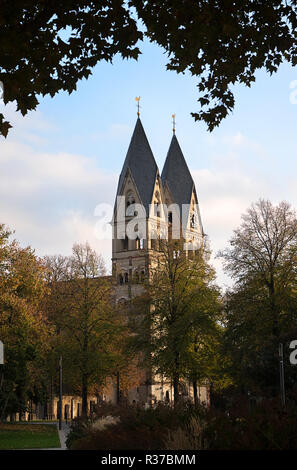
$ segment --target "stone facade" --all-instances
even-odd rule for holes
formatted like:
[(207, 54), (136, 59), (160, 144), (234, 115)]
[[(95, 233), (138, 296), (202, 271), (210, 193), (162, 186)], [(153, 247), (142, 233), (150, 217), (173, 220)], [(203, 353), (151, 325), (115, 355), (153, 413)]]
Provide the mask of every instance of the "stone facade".
[[(112, 261), (113, 277), (115, 288), (115, 297), (117, 302), (129, 300), (143, 292), (142, 279), (150, 277), (150, 272), (157, 260), (159, 255), (156, 245), (158, 237), (175, 237), (174, 231), (179, 232), (189, 247), (189, 255), (203, 243), (203, 231), (195, 186), (176, 137), (173, 135), (162, 174), (160, 174), (141, 122), (138, 118), (119, 180), (112, 224), (113, 230), (112, 253)], [(129, 400), (151, 405), (159, 401), (173, 401), (173, 385), (163, 377), (153, 377), (148, 373), (143, 373), (143, 382), (137, 389), (129, 391)], [(209, 399), (208, 388), (202, 385), (199, 389), (200, 400), (208, 404)], [(191, 384), (183, 384), (184, 394), (193, 399), (193, 392)], [(128, 237), (126, 233), (135, 231), (135, 238)], [(178, 220), (177, 224), (172, 224), (173, 220)]]

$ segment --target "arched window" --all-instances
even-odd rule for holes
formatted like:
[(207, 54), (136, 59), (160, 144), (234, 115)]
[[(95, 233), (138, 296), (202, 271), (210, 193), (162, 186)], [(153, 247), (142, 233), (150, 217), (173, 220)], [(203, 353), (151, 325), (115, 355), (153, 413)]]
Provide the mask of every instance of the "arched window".
[(197, 226), (197, 214), (194, 212), (193, 212), (190, 217), (190, 227), (192, 228), (196, 228)]
[(124, 280), (123, 277), (122, 273), (121, 275), (120, 273), (118, 280), (119, 278), (119, 284), (122, 285)]
[(131, 204), (135, 204), (135, 197), (132, 191), (129, 191), (126, 196), (126, 205), (127, 207), (131, 205)]
[(129, 281), (129, 277), (127, 271), (124, 275), (125, 283), (128, 283)]
[(156, 191), (155, 195), (154, 208), (154, 216), (155, 216), (159, 218), (161, 217), (160, 210), (160, 196), (159, 191)]
[(146, 271), (142, 270), (140, 276), (140, 282), (144, 282), (145, 276), (145, 272)]
[(136, 239), (136, 248), (137, 250), (141, 249), (141, 251), (144, 247), (144, 240), (139, 238), (138, 236)]

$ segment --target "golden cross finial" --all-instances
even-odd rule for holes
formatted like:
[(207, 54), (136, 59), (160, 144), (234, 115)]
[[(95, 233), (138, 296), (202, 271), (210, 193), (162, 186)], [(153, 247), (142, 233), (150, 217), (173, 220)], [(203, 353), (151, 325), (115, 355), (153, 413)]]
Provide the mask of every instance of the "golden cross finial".
[(137, 102), (137, 114), (139, 118), (140, 114), (140, 97), (141, 96), (135, 98), (135, 99)]
[(173, 122), (172, 120), (173, 126), (173, 133), (175, 134), (176, 129), (175, 126), (176, 125), (175, 116), (177, 115), (173, 114), (172, 113)]

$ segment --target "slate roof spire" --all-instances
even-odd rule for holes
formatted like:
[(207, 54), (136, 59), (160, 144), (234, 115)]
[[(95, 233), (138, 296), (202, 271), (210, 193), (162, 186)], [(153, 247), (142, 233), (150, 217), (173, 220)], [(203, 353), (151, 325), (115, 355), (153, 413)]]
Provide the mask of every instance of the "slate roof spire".
[(181, 209), (182, 204), (190, 204), (192, 193), (195, 188), (194, 182), (191, 175), (176, 136), (174, 132), (163, 169), (161, 177), (163, 186), (167, 183), (170, 192), (175, 203), (179, 204)]
[(158, 172), (158, 168), (147, 138), (139, 116), (138, 116), (134, 130), (123, 167), (119, 179), (117, 192), (117, 196), (121, 194), (123, 185), (128, 169), (130, 170), (138, 191), (139, 195), (148, 215), (149, 213), (149, 204), (151, 204), (156, 177)]

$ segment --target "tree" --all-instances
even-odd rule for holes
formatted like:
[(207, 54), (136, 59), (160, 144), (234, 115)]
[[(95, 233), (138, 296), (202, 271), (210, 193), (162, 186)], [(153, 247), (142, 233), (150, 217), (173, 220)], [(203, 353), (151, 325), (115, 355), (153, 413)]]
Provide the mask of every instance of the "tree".
[(174, 403), (178, 404), (180, 393), (180, 384), (182, 379), (191, 380), (197, 391), (197, 382), (207, 378), (207, 368), (202, 358), (207, 354), (211, 358), (207, 347), (204, 343), (217, 333), (216, 326), (220, 311), (219, 294), (217, 287), (213, 283), (215, 273), (206, 261), (206, 250), (202, 249), (198, 250), (194, 256), (187, 256), (181, 241), (169, 241), (159, 240), (159, 254), (150, 268), (151, 275), (147, 282), (145, 294), (133, 301), (132, 318), (136, 335), (133, 340), (138, 348), (144, 355), (145, 362), (148, 367), (152, 368), (153, 374), (160, 374), (172, 380), (174, 392)]
[(240, 228), (234, 231), (234, 235), (230, 242), (231, 247), (218, 254), (224, 259), (226, 269), (236, 281), (237, 285), (244, 286), (252, 282), (265, 291), (270, 313), (272, 333), (277, 338), (280, 333), (280, 316), (283, 304), (287, 301), (288, 291), (290, 292), (296, 284), (297, 227), (296, 215), (288, 203), (282, 202), (277, 206), (273, 206), (270, 201), (260, 200), (252, 206), (242, 218), (243, 222)]
[[(296, 336), (297, 330), (296, 301), (296, 261), (297, 221), (295, 212), (288, 203), (282, 202), (275, 207), (269, 201), (259, 200), (255, 205), (254, 203), (243, 217), (243, 221), (239, 229), (235, 230), (229, 248), (220, 253), (224, 260), (226, 270), (235, 278), (235, 286), (226, 295), (226, 323), (225, 340), (226, 352), (232, 360), (233, 369), (232, 374), (237, 384), (249, 388), (275, 391), (278, 387), (278, 346), (280, 342), (287, 343)], [(287, 382), (292, 381), (291, 373), (295, 372), (288, 367)]]
[(1, 224), (0, 229), (0, 337), (5, 346), (5, 363), (2, 367), (2, 373), (0, 381), (0, 419), (4, 420), (9, 413), (22, 413), (27, 410), (28, 400), (39, 401), (44, 401), (46, 397), (46, 364), (50, 341), (53, 334), (53, 329), (40, 310), (39, 304), (46, 291), (46, 285), (44, 279), (44, 269), (41, 262), (36, 257), (31, 248), (21, 248), (17, 242), (9, 240), (11, 232)]
[(56, 349), (58, 354), (63, 354), (64, 373), (66, 381), (72, 392), (79, 391), (82, 397), (82, 414), (86, 417), (88, 409), (87, 397), (90, 391), (98, 391), (108, 377), (113, 375), (119, 360), (120, 350), (117, 346), (122, 329), (121, 319), (116, 318), (112, 300), (112, 287), (110, 278), (106, 274), (103, 258), (99, 255), (86, 244), (77, 244), (73, 245), (73, 254), (69, 257), (46, 257), (45, 261), (49, 269), (50, 277), (51, 292), (46, 302), (49, 317), (55, 324), (58, 332)]
[(186, 370), (185, 378), (187, 378), (193, 386), (194, 403), (197, 404), (199, 400), (198, 393), (198, 385), (205, 383), (210, 386), (210, 400), (213, 391), (219, 392), (227, 387), (232, 383), (231, 379), (231, 375), (228, 369), (229, 361), (223, 350), (223, 337), (224, 330), (221, 324), (221, 314), (219, 315), (221, 304), (218, 299), (212, 299), (212, 303), (217, 302), (213, 306), (214, 311), (217, 312), (217, 316), (220, 320), (211, 324), (209, 329), (199, 328), (199, 325), (192, 329), (192, 337), (190, 337), (189, 346), (188, 350), (184, 354), (184, 359)]
[[(9, 0), (0, 0), (0, 79), (4, 85), (4, 103), (16, 101), (18, 110), (25, 114), (37, 106), (39, 96), (56, 95), (60, 90), (75, 91), (78, 80), (89, 77), (92, 69), (100, 60), (112, 61), (116, 53), (127, 59), (137, 59), (140, 53), (137, 43), (145, 37), (161, 46), (168, 55), (167, 69), (182, 73), (188, 72), (198, 78), (200, 111), (192, 114), (195, 120), (203, 120), (211, 131), (234, 108), (234, 98), (231, 88), (235, 83), (242, 83), (249, 87), (254, 81), (257, 70), (264, 68), (271, 74), (277, 71), (280, 64), (285, 60), (296, 66), (296, 28), (297, 24), (296, 1), (237, 0), (232, 2), (221, 0), (166, 0), (162, 2), (142, 0), (106, 0), (99, 2), (88, 0), (41, 1), (37, 0), (14, 1), (13, 6)], [(0, 113), (0, 131), (5, 137), (11, 126)]]
[(136, 0), (133, 3), (146, 28), (146, 35), (153, 41), (164, 48), (170, 58), (166, 68), (181, 73), (187, 72), (198, 78), (198, 89), (202, 96), (198, 100), (202, 109), (197, 113), (191, 113), (195, 120), (204, 121), (211, 132), (233, 109), (235, 102), (232, 88), (235, 83), (241, 83), (249, 87), (256, 81), (255, 72), (263, 67), (271, 74), (277, 71), (281, 63), (286, 60), (295, 66), (297, 62), (296, 44), (297, 8), (296, 1), (237, 0), (233, 1), (219, 0), (183, 0), (150, 1)]

